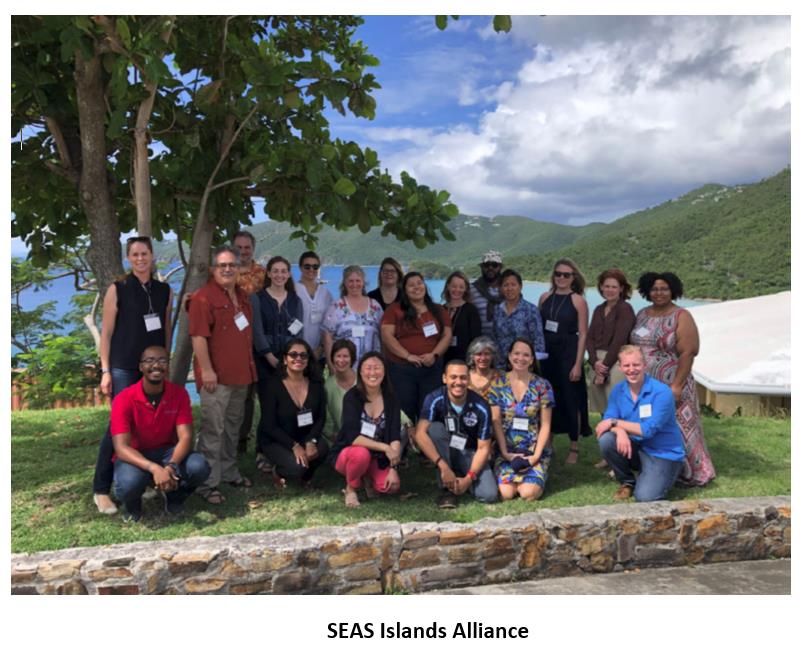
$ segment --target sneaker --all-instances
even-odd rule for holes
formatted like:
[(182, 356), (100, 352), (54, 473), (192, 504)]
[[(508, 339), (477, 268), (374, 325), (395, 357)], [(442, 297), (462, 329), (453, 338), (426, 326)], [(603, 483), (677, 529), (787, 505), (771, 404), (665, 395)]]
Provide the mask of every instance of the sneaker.
[(157, 489), (151, 486), (147, 486), (142, 495), (142, 500), (150, 500), (156, 498), (158, 493)]
[(165, 512), (171, 516), (177, 516), (181, 514), (183, 510), (183, 503), (174, 502), (170, 501), (168, 497), (165, 492), (162, 492), (163, 503)]
[(613, 498), (615, 500), (620, 501), (629, 499), (632, 495), (635, 487), (629, 484), (624, 484), (614, 493)]
[(118, 508), (111, 498), (108, 494), (94, 494), (93, 497), (94, 502), (99, 512), (103, 514), (110, 515), (117, 513)]
[(122, 521), (125, 523), (132, 524), (140, 523), (141, 519), (141, 515), (133, 513), (124, 509), (121, 514)]
[(453, 509), (457, 508), (458, 504), (458, 499), (456, 495), (449, 491), (441, 492), (437, 498), (436, 503), (437, 507), (441, 509)]

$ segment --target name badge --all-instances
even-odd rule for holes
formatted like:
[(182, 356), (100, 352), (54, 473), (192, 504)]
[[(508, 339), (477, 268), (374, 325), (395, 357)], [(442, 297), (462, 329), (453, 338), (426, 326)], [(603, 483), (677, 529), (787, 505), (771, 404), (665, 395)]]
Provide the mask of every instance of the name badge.
[(529, 418), (523, 417), (514, 417), (512, 425), (514, 430), (521, 431), (529, 431)]
[(450, 445), (453, 448), (459, 450), (465, 450), (467, 443), (467, 438), (456, 434), (451, 436)]
[(365, 327), (362, 325), (352, 325), (352, 337), (361, 338), (365, 336)]
[(643, 327), (639, 327), (632, 332), (641, 337), (645, 337), (649, 335), (650, 334), (650, 330), (646, 327), (642, 326)]
[(639, 418), (647, 418), (652, 416), (652, 404), (643, 404), (639, 406)]
[(430, 337), (438, 334), (438, 330), (437, 325), (433, 322), (423, 325), (423, 333), (425, 337)]
[(240, 332), (249, 326), (249, 322), (243, 313), (239, 312), (234, 318), (235, 323)]
[(288, 327), (288, 332), (292, 335), (296, 335), (300, 332), (303, 327), (303, 323), (298, 319), (294, 319)]
[(458, 346), (457, 341), (457, 336), (452, 336), (450, 347), (451, 346), (455, 347)]
[(298, 427), (304, 427), (309, 426), (313, 424), (313, 416), (311, 411), (303, 411), (297, 414), (297, 421)]
[(557, 322), (550, 320), (546, 320), (545, 325), (545, 329), (548, 331), (553, 333), (557, 333), (558, 329), (558, 322)]
[(146, 330), (148, 332), (159, 330), (161, 329), (161, 322), (159, 314), (145, 314), (144, 318)]
[(376, 435), (377, 430), (377, 426), (373, 423), (366, 421), (362, 421), (361, 426), (361, 435), (374, 439)]
[(449, 433), (455, 433), (457, 430), (457, 426), (456, 419), (449, 415), (446, 419), (446, 426)]

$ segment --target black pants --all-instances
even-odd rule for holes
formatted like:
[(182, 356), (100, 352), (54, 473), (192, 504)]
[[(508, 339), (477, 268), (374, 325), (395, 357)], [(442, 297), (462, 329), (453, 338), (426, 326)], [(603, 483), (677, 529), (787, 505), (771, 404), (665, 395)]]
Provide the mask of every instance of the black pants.
[(278, 443), (266, 440), (260, 429), (257, 436), (257, 440), (260, 449), (270, 462), (276, 466), (276, 473), (281, 477), (287, 479), (300, 479), (306, 482), (312, 478), (316, 470), (326, 459), (329, 448), (327, 443), (323, 438), (319, 438), (317, 444), (318, 457), (314, 460), (310, 461), (308, 469), (303, 467), (297, 463), (291, 449)]

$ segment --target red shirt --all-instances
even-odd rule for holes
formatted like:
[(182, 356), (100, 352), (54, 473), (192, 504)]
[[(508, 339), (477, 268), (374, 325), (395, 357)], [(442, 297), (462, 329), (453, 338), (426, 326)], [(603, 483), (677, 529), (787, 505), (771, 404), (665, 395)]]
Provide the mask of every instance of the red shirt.
[(166, 381), (162, 398), (155, 409), (148, 400), (143, 389), (142, 381), (138, 381), (118, 394), (113, 401), (111, 410), (110, 427), (112, 436), (130, 433), (130, 447), (140, 451), (175, 445), (178, 441), (176, 427), (185, 424), (191, 425), (193, 421), (189, 395), (185, 388)]
[[(395, 325), (395, 337), (410, 354), (421, 355), (432, 352), (442, 338), (444, 327), (451, 327), (451, 322), (447, 310), (440, 306), (437, 307), (444, 323), (441, 327), (429, 310), (418, 316), (415, 327), (405, 321), (405, 313), (399, 304), (395, 303), (388, 306), (381, 320), (381, 325)], [(408, 362), (387, 350), (385, 356), (394, 362), (401, 363)], [(432, 325), (436, 326), (436, 333), (426, 338), (424, 327)]]
[[(225, 385), (247, 385), (258, 380), (252, 352), (253, 336), (252, 325), (252, 308), (247, 295), (239, 287), (235, 288), (238, 305), (235, 309), (227, 292), (211, 278), (208, 283), (193, 294), (189, 302), (189, 332), (191, 336), (207, 337), (209, 357), (219, 383)], [(194, 362), (195, 381), (198, 391), (202, 386), (202, 372), (196, 356)], [(235, 318), (241, 311), (250, 324), (241, 330), (236, 325)]]

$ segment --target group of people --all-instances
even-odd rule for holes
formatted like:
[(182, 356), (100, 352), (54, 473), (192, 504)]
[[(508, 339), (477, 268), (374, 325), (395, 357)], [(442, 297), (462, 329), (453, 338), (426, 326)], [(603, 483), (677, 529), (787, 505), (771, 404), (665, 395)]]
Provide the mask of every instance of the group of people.
[(345, 478), (345, 506), (358, 507), (362, 491), (368, 497), (400, 491), (399, 467), (413, 450), (437, 468), (438, 507), (451, 509), (468, 490), (479, 502), (543, 496), (553, 450), (552, 435), (563, 433), (570, 439), (565, 464), (577, 463), (579, 438), (591, 435), (588, 407), (604, 416), (596, 428), (603, 460), (597, 467), (610, 467), (620, 485), (615, 498), (662, 499), (679, 477), (688, 485), (705, 485), (715, 474), (703, 439), (691, 366), (698, 349), (698, 333), (690, 313), (674, 303), (683, 293), (681, 281), (672, 273), (647, 273), (639, 279), (638, 292), (652, 304), (635, 314), (628, 301), (632, 289), (621, 269), (602, 271), (597, 286), (604, 300), (589, 320), (584, 277), (573, 260), (562, 258), (554, 265), (550, 288), (534, 305), (522, 297), (522, 275), (503, 266), (500, 252), (484, 253), (479, 277), (472, 282), (459, 270), (447, 277), (440, 302), (433, 301), (423, 276), (386, 257), (380, 265), (377, 288), (367, 293), (364, 269), (346, 266), (336, 300), (319, 278), (320, 258), (310, 250), (299, 257), (300, 281), (292, 281), (290, 262), (276, 255), (263, 267), (254, 261), (254, 235), (240, 230), (229, 245), (214, 250), (208, 283), (184, 300), (194, 355), (194, 378), (200, 397), (201, 420), (194, 447), (189, 393), (168, 381), (171, 289), (154, 277), (150, 238), (134, 237), (126, 243), (131, 272), (105, 293), (101, 338), (102, 391), (113, 396), (110, 426), (101, 442), (94, 481), (94, 500), (101, 513), (116, 513), (113, 491), (127, 519), (140, 520), (142, 495), (148, 487), (162, 492), (167, 512), (176, 514), (193, 491), (213, 505), (225, 502), (224, 485), (246, 489), (254, 484), (237, 466), (238, 454), (247, 451), (256, 395), (260, 408), (255, 450), (256, 468), (281, 487), (293, 481), (308, 489), (319, 466), (326, 462)]

